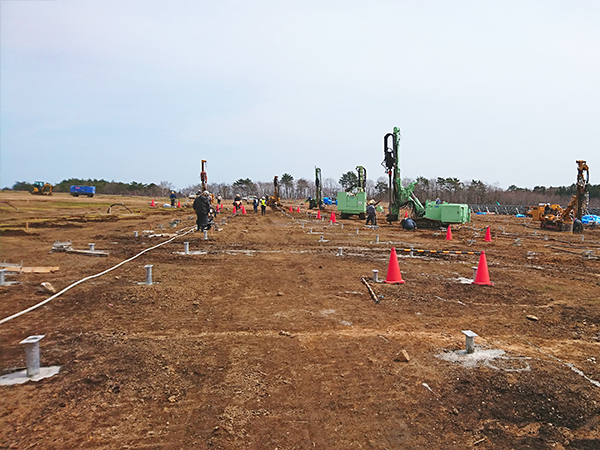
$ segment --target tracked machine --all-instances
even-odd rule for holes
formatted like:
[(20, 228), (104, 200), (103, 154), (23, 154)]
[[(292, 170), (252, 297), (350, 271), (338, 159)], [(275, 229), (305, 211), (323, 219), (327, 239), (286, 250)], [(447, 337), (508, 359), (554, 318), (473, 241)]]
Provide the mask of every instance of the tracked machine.
[(49, 183), (41, 181), (37, 181), (33, 183), (33, 189), (30, 194), (37, 195), (47, 195), (51, 196), (52, 195), (53, 185)]
[[(581, 222), (582, 216), (587, 213), (587, 207), (589, 199), (588, 189), (589, 177), (589, 168), (585, 160), (577, 160), (577, 172), (576, 194), (572, 196), (570, 201), (566, 208), (562, 208), (560, 205), (540, 204), (539, 206), (531, 208), (527, 211), (527, 214), (540, 221), (540, 228), (548, 229), (557, 231), (576, 232), (582, 232)], [(579, 226), (574, 226), (576, 218)]]
[(402, 187), (399, 164), (399, 149), (401, 136), (399, 127), (394, 127), (393, 133), (389, 133), (384, 136), (384, 160), (382, 164), (388, 176), (389, 211), (385, 218), (389, 224), (402, 219), (399, 215), (401, 208), (409, 208), (412, 212), (411, 217), (420, 228), (436, 228), (450, 224), (457, 224), (470, 222), (470, 211), (467, 204), (438, 203), (427, 200), (424, 206), (414, 193), (416, 182), (410, 183), (407, 187)]
[(267, 206), (274, 208), (281, 206), (280, 198), (279, 193), (279, 187), (278, 176), (274, 176), (273, 185), (274, 183), (274, 191), (273, 196), (268, 197), (267, 200)]

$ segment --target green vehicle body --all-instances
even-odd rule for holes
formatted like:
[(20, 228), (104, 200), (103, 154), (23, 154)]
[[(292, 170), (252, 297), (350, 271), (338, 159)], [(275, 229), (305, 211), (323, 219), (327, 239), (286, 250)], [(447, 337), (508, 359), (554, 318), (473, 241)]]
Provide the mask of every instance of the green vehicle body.
[(470, 211), (468, 205), (464, 204), (457, 204), (447, 203), (437, 204), (427, 199), (424, 206), (425, 211), (423, 217), (427, 219), (438, 221), (444, 224), (465, 223), (470, 222)]
[(438, 204), (429, 200), (423, 205), (414, 193), (416, 182), (410, 183), (407, 187), (402, 186), (400, 173), (398, 151), (400, 144), (401, 137), (399, 128), (394, 126), (393, 133), (389, 133), (384, 136), (384, 160), (382, 164), (386, 169), (389, 179), (389, 212), (386, 217), (388, 224), (399, 220), (399, 210), (404, 207), (412, 207), (414, 218), (419, 226), (434, 227), (444, 225), (470, 222), (470, 211), (468, 205), (462, 204), (442, 203)]
[(350, 193), (346, 192), (338, 192), (337, 197), (337, 209), (341, 214), (341, 219), (347, 219), (356, 214), (360, 219), (364, 219), (366, 216), (366, 209), (367, 197), (365, 192)]
[(357, 166), (356, 169), (358, 173), (358, 184), (356, 192), (348, 192), (342, 191), (337, 193), (337, 209), (340, 213), (342, 219), (347, 219), (356, 214), (360, 219), (364, 220), (366, 216), (367, 196), (365, 190), (364, 192), (366, 180), (366, 169), (362, 166)]

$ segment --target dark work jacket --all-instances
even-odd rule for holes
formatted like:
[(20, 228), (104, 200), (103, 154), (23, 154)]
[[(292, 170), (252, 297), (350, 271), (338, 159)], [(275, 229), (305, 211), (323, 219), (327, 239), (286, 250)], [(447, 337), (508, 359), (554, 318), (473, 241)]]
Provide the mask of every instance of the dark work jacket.
[(205, 195), (200, 195), (194, 200), (193, 207), (195, 211), (197, 216), (207, 217), (210, 211), (210, 203), (208, 197), (204, 196)]
[(405, 218), (407, 219), (404, 219), (402, 224), (403, 228), (408, 230), (412, 230), (416, 228), (416, 225), (414, 221), (410, 218)]

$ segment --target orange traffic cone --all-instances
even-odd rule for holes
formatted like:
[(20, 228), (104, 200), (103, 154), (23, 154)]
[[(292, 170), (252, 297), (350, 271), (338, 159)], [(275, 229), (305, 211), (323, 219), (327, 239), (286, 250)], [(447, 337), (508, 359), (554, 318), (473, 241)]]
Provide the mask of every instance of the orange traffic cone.
[(402, 278), (397, 255), (396, 250), (393, 246), (391, 252), (385, 283), (390, 284), (403, 284), (406, 282)]
[(300, 207), (297, 207), (297, 211), (295, 212), (300, 213)]
[(181, 208), (182, 206), (181, 205), (181, 201), (178, 201), (177, 208)]
[(150, 206), (151, 207), (155, 207), (155, 202), (153, 198)]
[(451, 226), (449, 225), (448, 224), (447, 233), (445, 240), (449, 241), (452, 240), (452, 235)]
[(486, 232), (486, 234), (484, 240), (486, 242), (492, 242), (490, 227), (488, 225)]
[(242, 214), (247, 214), (245, 208), (243, 204), (241, 207)]
[(335, 224), (333, 223), (337, 223), (336, 217), (334, 212), (332, 212), (330, 218), (330, 223)]
[(320, 220), (321, 219), (322, 219), (320, 210), (318, 210), (317, 215), (317, 217), (316, 218)]
[(235, 206), (233, 206), (233, 209), (232, 214), (236, 214), (237, 211)]
[(293, 211), (293, 209), (291, 205), (290, 204), (289, 211), (291, 214)]
[(486, 256), (484, 251), (482, 251), (480, 257), (479, 263), (477, 269), (475, 279), (472, 284), (493, 286), (493, 284), (490, 280), (488, 269)]

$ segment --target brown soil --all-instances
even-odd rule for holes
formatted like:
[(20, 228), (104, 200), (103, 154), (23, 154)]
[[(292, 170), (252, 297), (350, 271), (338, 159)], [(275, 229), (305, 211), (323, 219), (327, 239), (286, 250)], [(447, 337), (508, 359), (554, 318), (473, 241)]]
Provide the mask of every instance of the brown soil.
[[(453, 228), (453, 241), (445, 241), (445, 230), (402, 232), (397, 224), (372, 230), (357, 220), (343, 220), (332, 226), (309, 217), (303, 203), (301, 214), (268, 210), (265, 218), (252, 212), (234, 217), (228, 212), (217, 217), (223, 230), (183, 235), (100, 277), (84, 282), (38, 309), (0, 325), (0, 375), (25, 367), (24, 348), (18, 343), (28, 335), (41, 334), (41, 365), (62, 367), (58, 375), (36, 382), (0, 387), (0, 448), (39, 449), (465, 449), (600, 449), (600, 373), (600, 260), (582, 256), (589, 249), (600, 255), (600, 230), (587, 230), (584, 236), (541, 231), (527, 219), (502, 216), (474, 216), (472, 224)], [(195, 219), (190, 209), (150, 209), (148, 199), (115, 197), (73, 198), (65, 194), (37, 198), (25, 193), (0, 193), (1, 224), (0, 259), (26, 266), (60, 266), (57, 273), (8, 275), (6, 280), (22, 284), (0, 287), (0, 320), (48, 298), (37, 289), (41, 282), (50, 282), (59, 290), (85, 277), (99, 273), (169, 238), (142, 236), (143, 229), (166, 234), (191, 228)], [(462, 330), (475, 330), (477, 351), (505, 350), (504, 356), (470, 367), (438, 358), (465, 347)], [(471, 278), (478, 255), (422, 254), (411, 258), (402, 248), (431, 250), (486, 251), (492, 286), (463, 285), (458, 277)], [(385, 279), (392, 245), (397, 247), (404, 286), (369, 282), (380, 303), (371, 298), (360, 277), (371, 280), (373, 268)], [(92, 243), (111, 254), (104, 258), (50, 251), (54, 241), (70, 241), (80, 250)], [(146, 264), (153, 264), (154, 286), (143, 285)], [(118, 207), (107, 214), (108, 205), (123, 201), (135, 214)], [(202, 253), (183, 256), (183, 241)], [(493, 242), (482, 242), (486, 225), (491, 225)], [(411, 358), (405, 363), (403, 349)]]

